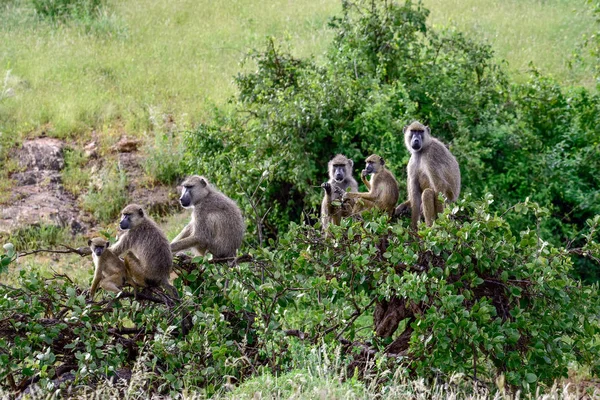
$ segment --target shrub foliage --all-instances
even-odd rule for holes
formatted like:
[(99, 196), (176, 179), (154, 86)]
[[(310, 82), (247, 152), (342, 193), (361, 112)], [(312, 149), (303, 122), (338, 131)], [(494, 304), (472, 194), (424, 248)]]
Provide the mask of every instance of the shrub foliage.
[[(461, 372), (487, 383), (502, 373), (509, 384), (525, 388), (567, 376), (568, 366), (576, 362), (598, 373), (598, 287), (583, 286), (568, 277), (572, 254), (599, 250), (593, 241), (578, 249), (557, 248), (542, 240), (535, 230), (513, 235), (507, 221), (490, 213), (491, 196), (482, 201), (463, 200), (444, 214), (432, 228), (422, 227), (416, 236), (404, 222), (390, 224), (384, 216), (370, 215), (363, 221), (346, 221), (342, 227), (334, 227), (330, 239), (312, 226), (293, 224), (275, 248), (261, 248), (230, 266), (213, 262), (208, 256), (179, 267), (181, 275), (177, 283), (183, 295), (180, 304), (162, 303), (160, 294), (142, 292), (136, 301), (127, 294), (93, 303), (64, 276), (46, 280), (37, 273), (21, 271), (21, 289), (0, 286), (0, 347), (1, 377), (7, 390), (20, 391), (33, 382), (47, 390), (59, 386), (95, 385), (110, 377), (127, 378), (134, 369), (148, 373), (147, 386), (138, 389), (140, 397), (148, 392), (175, 395), (183, 390), (214, 392), (227, 381), (235, 382), (265, 366), (274, 373), (294, 367), (299, 349), (322, 345), (341, 346), (349, 374), (401, 368), (406, 375), (433, 378)], [(534, 204), (519, 204), (514, 213), (544, 213)], [(194, 323), (184, 338), (180, 329), (184, 314)], [(600, 220), (590, 221), (594, 233)]]
[[(36, 271), (21, 271), (21, 287), (0, 286), (0, 388), (17, 393), (36, 387), (49, 393), (63, 387), (74, 393), (102, 385), (116, 385), (129, 397), (148, 397), (149, 393), (179, 397), (202, 389), (209, 395), (265, 368), (276, 374), (294, 369), (305, 352), (317, 345), (340, 350), (349, 376), (368, 377), (370, 371), (381, 371), (377, 385), (385, 385), (386, 371), (433, 380), (459, 372), (490, 386), (500, 374), (513, 387), (532, 389), (566, 376), (569, 366), (583, 365), (594, 375), (600, 372), (598, 284), (584, 285), (571, 275), (597, 280), (600, 252), (598, 243), (600, 142), (598, 129), (600, 97), (583, 89), (564, 88), (532, 68), (530, 81), (515, 85), (494, 60), (491, 48), (454, 31), (434, 31), (425, 24), (428, 13), (420, 4), (359, 1), (345, 2), (342, 15), (330, 21), (335, 36), (324, 63), (297, 58), (270, 39), (264, 50), (253, 52), (247, 61), (255, 70), (237, 76), (239, 95), (227, 110), (215, 110), (214, 120), (186, 134), (186, 172), (203, 174), (243, 206), (250, 227), (249, 253), (226, 265), (208, 257), (177, 261), (180, 301), (174, 302), (155, 290), (107, 296), (100, 302), (88, 302), (85, 292), (64, 276), (45, 277)], [(446, 210), (432, 227), (421, 226), (415, 233), (404, 220), (390, 222), (386, 216), (372, 214), (331, 227), (331, 235), (325, 238), (312, 212), (320, 199), (328, 159), (339, 151), (354, 159), (357, 166), (372, 152), (384, 157), (405, 191), (404, 167), (409, 157), (403, 143), (401, 126), (414, 118), (430, 125), (434, 134), (449, 143), (461, 166), (465, 196)], [(9, 245), (1, 259), (0, 272), (8, 268), (17, 256)], [(178, 162), (163, 168), (166, 180), (176, 179), (180, 168)], [(123, 181), (116, 178), (114, 186), (96, 190), (123, 193)], [(135, 376), (144, 376), (143, 383), (134, 386)], [(115, 212), (105, 209), (101, 219)]]
[[(286, 230), (290, 221), (297, 221), (317, 205), (322, 194), (318, 185), (326, 179), (327, 161), (338, 152), (353, 158), (357, 167), (362, 169), (363, 160), (372, 153), (381, 154), (400, 182), (401, 194), (405, 194), (405, 168), (409, 155), (403, 144), (402, 127), (414, 119), (429, 124), (433, 134), (449, 144), (461, 167), (464, 193), (471, 192), (477, 197), (491, 191), (496, 199), (492, 209), (502, 212), (528, 197), (550, 211), (540, 228), (544, 236), (556, 245), (564, 243), (585, 228), (585, 221), (600, 213), (600, 152), (600, 96), (581, 88), (565, 88), (532, 68), (529, 82), (512, 84), (504, 69), (494, 58), (490, 47), (453, 30), (434, 30), (426, 25), (427, 9), (408, 1), (401, 5), (390, 2), (344, 2), (343, 15), (330, 22), (335, 35), (324, 63), (294, 57), (271, 39), (264, 50), (252, 52), (248, 61), (255, 70), (237, 76), (239, 95), (233, 101), (234, 111), (217, 111), (213, 122), (202, 125), (188, 134), (188, 172), (207, 174), (223, 189), (242, 203), (254, 229), (272, 237)], [(598, 265), (578, 261), (578, 276), (593, 282), (600, 277)], [(515, 234), (534, 222), (530, 216), (516, 215), (509, 220)]]

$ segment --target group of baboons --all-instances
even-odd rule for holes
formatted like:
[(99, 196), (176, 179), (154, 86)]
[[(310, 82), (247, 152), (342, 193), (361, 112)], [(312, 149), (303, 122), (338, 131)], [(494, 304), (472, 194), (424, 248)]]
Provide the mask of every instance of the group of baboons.
[[(245, 226), (241, 211), (234, 201), (216, 189), (203, 177), (194, 175), (182, 182), (181, 206), (193, 208), (190, 222), (171, 243), (157, 225), (139, 205), (131, 204), (124, 208), (119, 226), (124, 232), (112, 246), (102, 238), (91, 239), (88, 243), (92, 251), (95, 267), (95, 271), (90, 294), (93, 298), (98, 287), (118, 293), (126, 283), (136, 288), (152, 286), (164, 286), (173, 296), (178, 297), (176, 289), (168, 282), (172, 266), (173, 252), (191, 249), (197, 256), (209, 252), (217, 258), (234, 257), (242, 242)], [(460, 191), (460, 170), (455, 158), (442, 142), (431, 136), (430, 128), (416, 121), (404, 128), (404, 142), (411, 155), (407, 168), (407, 183), (408, 199), (396, 207), (399, 197), (398, 184), (393, 174), (386, 168), (384, 158), (374, 154), (368, 157), (361, 178), (368, 191), (358, 193), (358, 184), (352, 175), (353, 161), (338, 153), (328, 164), (329, 180), (321, 185), (325, 192), (321, 208), (322, 228), (326, 232), (329, 224), (339, 224), (342, 218), (359, 214), (367, 209), (378, 208), (392, 216), (411, 212), (411, 226), (415, 229), (422, 216), (427, 225), (431, 225), (438, 214), (443, 211), (444, 205), (437, 196), (442, 192), (446, 202), (453, 202), (458, 198)]]
[[(369, 192), (363, 193), (358, 192), (358, 185), (352, 175), (353, 161), (340, 154), (336, 155), (328, 164), (329, 180), (321, 185), (325, 191), (321, 209), (322, 226), (326, 229), (330, 223), (339, 224), (341, 218), (359, 214), (366, 209), (378, 208), (391, 215), (401, 215), (411, 209), (411, 226), (415, 229), (422, 216), (429, 227), (438, 213), (442, 212), (444, 205), (438, 198), (439, 193), (443, 194), (447, 202), (454, 202), (459, 197), (461, 181), (459, 167), (455, 158), (442, 142), (432, 136), (428, 127), (418, 122), (414, 122), (404, 128), (404, 138), (405, 144), (411, 155), (407, 168), (407, 183), (408, 199), (396, 207), (399, 196), (398, 184), (394, 176), (386, 167), (383, 158), (374, 154), (366, 158), (366, 167), (361, 174), (361, 179)], [(371, 174), (370, 182), (365, 178)]]

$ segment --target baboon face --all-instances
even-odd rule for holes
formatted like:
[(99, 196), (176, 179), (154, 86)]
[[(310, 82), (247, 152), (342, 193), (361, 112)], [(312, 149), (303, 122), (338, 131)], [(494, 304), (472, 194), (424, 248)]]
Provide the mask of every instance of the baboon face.
[(416, 121), (404, 128), (405, 140), (406, 145), (411, 151), (418, 152), (424, 147), (427, 137), (429, 134), (429, 128)]
[(366, 167), (364, 171), (363, 169), (363, 175), (368, 175), (377, 173), (385, 163), (384, 159), (379, 156), (374, 154), (374, 155), (369, 156), (366, 160)]
[(88, 241), (88, 244), (90, 248), (95, 255), (99, 257), (101, 256), (105, 249), (109, 247), (109, 243), (108, 241), (101, 238), (93, 238)]
[(329, 175), (335, 182), (340, 183), (344, 181), (347, 177), (352, 175), (353, 161), (338, 153), (329, 163)]
[(122, 211), (122, 217), (119, 225), (122, 230), (125, 230), (133, 228), (138, 225), (140, 221), (144, 218), (144, 213), (143, 209), (138, 205), (132, 204), (125, 207)]
[(195, 175), (186, 179), (182, 184), (182, 194), (180, 200), (181, 205), (185, 208), (189, 207), (195, 203), (197, 199), (204, 197), (208, 191), (207, 187), (208, 183), (206, 179), (199, 176)]

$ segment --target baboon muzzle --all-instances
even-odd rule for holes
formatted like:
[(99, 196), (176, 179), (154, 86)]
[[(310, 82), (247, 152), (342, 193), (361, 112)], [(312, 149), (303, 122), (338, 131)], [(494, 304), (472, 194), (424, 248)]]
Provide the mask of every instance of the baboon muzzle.
[(415, 137), (415, 138), (412, 139), (411, 144), (412, 149), (417, 151), (421, 149), (422, 145), (422, 144), (420, 139)]
[(190, 206), (191, 202), (191, 197), (188, 191), (186, 189), (185, 191), (180, 198), (180, 202), (183, 207), (187, 207)]

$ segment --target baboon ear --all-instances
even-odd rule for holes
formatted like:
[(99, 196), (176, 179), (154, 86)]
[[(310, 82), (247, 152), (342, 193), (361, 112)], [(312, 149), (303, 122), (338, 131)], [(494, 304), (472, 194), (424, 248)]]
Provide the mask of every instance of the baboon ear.
[(354, 163), (352, 159), (348, 159), (349, 166), (352, 168), (354, 165)]
[(381, 165), (385, 165), (385, 161), (381, 156), (380, 159)]
[(92, 241), (90, 238), (88, 241), (88, 246), (91, 246), (92, 242)]
[(207, 181), (205, 179), (201, 179), (199, 183), (201, 187), (206, 187), (207, 185)]
[(140, 208), (138, 212), (140, 217), (144, 217), (144, 212), (142, 208)]
[(403, 133), (405, 133), (407, 129), (409, 126), (410, 125), (405, 125), (403, 128)]
[(427, 134), (430, 134), (430, 130), (429, 126), (425, 126), (425, 131), (426, 129)]

